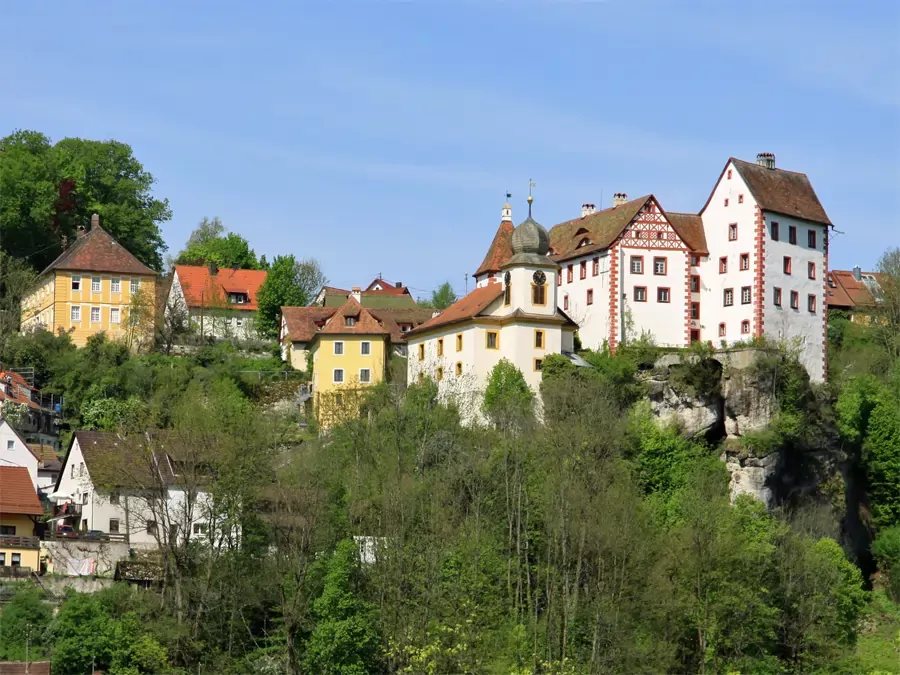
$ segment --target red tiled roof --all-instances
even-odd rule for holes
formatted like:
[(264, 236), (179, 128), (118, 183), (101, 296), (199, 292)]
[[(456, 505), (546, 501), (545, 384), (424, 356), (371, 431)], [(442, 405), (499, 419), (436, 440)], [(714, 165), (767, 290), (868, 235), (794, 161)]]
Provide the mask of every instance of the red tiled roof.
[[(394, 283), (380, 278), (376, 278), (369, 284), (363, 292), (375, 294), (402, 295), (409, 295), (409, 289), (398, 282)], [(376, 285), (381, 285), (381, 290), (372, 288)]]
[(708, 249), (702, 219), (699, 215), (671, 212), (666, 211), (664, 214), (669, 223), (692, 252), (703, 255), (708, 255)]
[[(230, 309), (250, 311), (258, 310), (258, 293), (267, 276), (266, 270), (235, 270), (231, 268), (219, 269), (212, 276), (208, 266), (175, 265), (175, 271), (189, 307), (196, 308), (203, 307), (226, 306)], [(230, 293), (246, 293), (249, 298), (248, 303), (242, 304), (229, 303), (226, 295)]]
[(26, 467), (8, 466), (0, 466), (0, 513), (7, 514), (43, 515), (43, 510), (28, 471)]
[[(852, 271), (836, 270), (831, 270), (828, 274), (827, 294), (826, 299), (828, 306), (839, 308), (872, 307), (877, 303), (876, 299), (872, 292), (872, 287), (862, 279), (858, 281)], [(880, 275), (876, 273), (865, 272), (861, 273), (862, 278), (869, 277), (876, 285)]]
[(733, 164), (747, 185), (761, 209), (802, 219), (809, 221), (828, 225), (832, 224), (817, 196), (806, 174), (778, 169), (770, 169), (751, 162), (730, 158), (729, 162)]
[(333, 315), (339, 308), (329, 307), (307, 306), (309, 307), (282, 307), (281, 311), (286, 327), (287, 336), (291, 342), (309, 342), (314, 338), (318, 331), (317, 323), (323, 323)]
[(404, 340), (409, 331), (405, 333), (401, 330), (400, 325), (408, 325), (413, 329), (433, 318), (434, 310), (425, 308), (368, 308), (369, 312), (378, 320), (385, 329), (389, 331), (393, 342), (399, 342)]
[(498, 283), (490, 283), (476, 289), (446, 309), (442, 313), (417, 327), (409, 334), (417, 334), (437, 327), (451, 324), (473, 318), (481, 312), (502, 295), (503, 291), (503, 285)]
[(512, 221), (501, 221), (500, 225), (493, 239), (482, 263), (474, 274), (477, 276), (492, 272), (499, 272), (504, 264), (512, 257), (511, 238), (514, 228)]
[[(319, 331), (320, 334), (341, 335), (385, 335), (389, 332), (373, 317), (371, 313), (351, 297), (330, 317)], [(347, 319), (354, 319), (352, 326), (347, 325)]]
[[(0, 401), (7, 400), (13, 403), (23, 404), (34, 410), (40, 410), (40, 405), (33, 400), (32, 396), (37, 390), (29, 385), (19, 373), (12, 371), (0, 371), (0, 380), (4, 380), (4, 384), (8, 386), (10, 394), (5, 393), (0, 387)], [(11, 382), (5, 382), (6, 377), (10, 378)]]
[(134, 275), (156, 275), (156, 272), (144, 264), (121, 245), (99, 225), (94, 225), (89, 232), (79, 237), (47, 267), (43, 270), (42, 275), (52, 270), (62, 270), (116, 273)]

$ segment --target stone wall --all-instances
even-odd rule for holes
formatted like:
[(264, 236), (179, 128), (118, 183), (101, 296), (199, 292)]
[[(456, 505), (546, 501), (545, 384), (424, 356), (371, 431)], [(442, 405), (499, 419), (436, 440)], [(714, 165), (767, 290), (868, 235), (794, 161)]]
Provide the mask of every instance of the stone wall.
[(149, 548), (145, 546), (117, 541), (87, 541), (75, 539), (56, 539), (41, 541), (41, 557), (47, 561), (47, 572), (63, 576), (79, 576), (73, 573), (77, 569), (83, 569), (85, 565), (82, 561), (94, 559), (93, 575), (112, 577), (115, 571), (116, 562), (130, 558), (130, 549)]

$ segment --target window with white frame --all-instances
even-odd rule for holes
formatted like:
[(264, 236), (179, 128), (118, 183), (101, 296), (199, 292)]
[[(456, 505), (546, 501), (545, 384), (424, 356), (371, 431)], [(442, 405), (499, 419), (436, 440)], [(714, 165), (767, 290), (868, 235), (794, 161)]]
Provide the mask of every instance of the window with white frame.
[(99, 323), (101, 319), (101, 307), (91, 307), (90, 314), (90, 319), (91, 323)]
[(130, 281), (130, 290), (131, 294), (135, 294), (139, 292), (141, 284), (141, 280), (138, 278), (132, 278)]
[(344, 383), (344, 369), (338, 368), (333, 370), (333, 383)]
[(751, 286), (746, 286), (741, 288), (741, 304), (750, 304), (752, 296), (751, 291)]
[(193, 535), (205, 535), (207, 532), (207, 523), (201, 522), (193, 523)]
[(371, 352), (371, 343), (368, 341), (364, 341), (360, 343), (360, 351), (361, 355), (369, 355)]
[(71, 291), (81, 291), (81, 275), (72, 275), (71, 280)]
[(81, 322), (81, 309), (79, 305), (75, 305), (71, 307), (70, 313), (70, 317), (72, 322)]
[(115, 277), (111, 279), (111, 293), (121, 293), (121, 279)]
[(7, 441), (7, 450), (12, 452), (15, 448), (15, 441), (11, 439)]
[(335, 341), (333, 344), (333, 351), (334, 355), (344, 355), (344, 341)]
[(723, 305), (727, 307), (728, 306), (732, 306), (734, 302), (734, 293), (733, 289), (729, 288), (730, 289), (724, 289), (723, 296)]
[(101, 277), (92, 277), (91, 284), (91, 289), (92, 293), (101, 293)]
[(359, 383), (366, 384), (371, 382), (371, 370), (368, 368), (363, 368), (359, 370)]

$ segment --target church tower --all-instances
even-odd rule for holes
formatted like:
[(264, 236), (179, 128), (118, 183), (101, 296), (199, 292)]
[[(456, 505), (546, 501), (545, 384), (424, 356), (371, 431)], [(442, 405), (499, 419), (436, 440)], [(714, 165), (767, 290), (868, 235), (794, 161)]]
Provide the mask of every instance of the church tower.
[(532, 214), (533, 197), (529, 195), (528, 200), (529, 213), (527, 219), (517, 226), (511, 236), (512, 257), (502, 266), (504, 290), (503, 304), (511, 313), (518, 310), (527, 314), (547, 316), (555, 316), (557, 312), (557, 292), (556, 277), (559, 265), (548, 257), (550, 242), (548, 231), (533, 219)]

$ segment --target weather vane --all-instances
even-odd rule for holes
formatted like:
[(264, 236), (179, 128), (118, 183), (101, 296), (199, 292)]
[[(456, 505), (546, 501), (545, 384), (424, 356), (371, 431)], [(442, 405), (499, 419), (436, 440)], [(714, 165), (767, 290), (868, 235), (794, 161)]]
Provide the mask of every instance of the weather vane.
[(508, 201), (512, 198), (512, 194), (508, 192), (506, 194), (506, 200)]
[(532, 202), (533, 204), (532, 188), (536, 186), (536, 184), (533, 179), (529, 178), (529, 194), (527, 199), (529, 211), (529, 219), (532, 215)]

